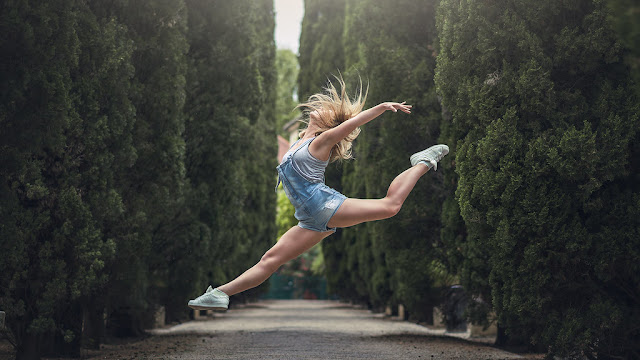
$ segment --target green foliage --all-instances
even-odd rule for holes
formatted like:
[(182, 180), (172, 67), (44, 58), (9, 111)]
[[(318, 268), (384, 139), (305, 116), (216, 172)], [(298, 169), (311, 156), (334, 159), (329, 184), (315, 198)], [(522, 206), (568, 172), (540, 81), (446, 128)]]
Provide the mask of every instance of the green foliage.
[(630, 66), (632, 75), (634, 79), (637, 93), (640, 97), (640, 1), (636, 0), (608, 0), (608, 5), (610, 10), (609, 19), (617, 33), (621, 43), (628, 51), (625, 55), (626, 63)]
[[(18, 357), (33, 357), (42, 352), (78, 355), (82, 316), (68, 316), (69, 311), (80, 309), (87, 295), (106, 282), (105, 264), (113, 259), (116, 245), (110, 225), (119, 220), (123, 205), (115, 179), (123, 175), (125, 167), (134, 156), (131, 145), (132, 107), (126, 96), (132, 68), (128, 62), (131, 52), (130, 44), (120, 38), (124, 30), (113, 22), (99, 23), (87, 7), (77, 2), (51, 2), (46, 5), (31, 6), (19, 1), (5, 3), (0, 22), (5, 30), (1, 41), (4, 87), (0, 112), (2, 159), (0, 170), (2, 177), (2, 254), (0, 307), (7, 312), (10, 326), (18, 346)], [(52, 344), (53, 348), (44, 348), (43, 343)]]
[(341, 43), (344, 26), (346, 0), (306, 0), (304, 17), (302, 22), (299, 51), (299, 57), (300, 71), (298, 77), (298, 97), (304, 102), (309, 96), (320, 91), (327, 84), (327, 80), (344, 68), (344, 50)]
[(274, 206), (275, 200), (273, 190), (276, 147), (274, 114), (276, 86), (273, 4), (268, 1), (187, 1), (189, 12), (189, 68), (187, 80), (187, 102), (185, 108), (188, 115), (185, 135), (187, 140), (187, 173), (198, 199), (197, 216), (202, 228), (201, 235), (209, 247), (201, 251), (207, 260), (203, 265), (212, 266), (200, 281), (200, 290), (193, 289), (191, 295), (197, 295), (209, 280), (215, 283), (223, 283), (238, 275), (256, 262), (272, 243), (275, 236)]
[(277, 235), (278, 239), (292, 227), (298, 224), (298, 220), (294, 217), (295, 209), (291, 203), (282, 189), (282, 186), (280, 186), (277, 193), (276, 217)]
[[(634, 277), (639, 263), (637, 185), (638, 100), (633, 95), (628, 69), (623, 63), (622, 52), (608, 19), (608, 10), (603, 2), (562, 3), (442, 1), (439, 9), (438, 26), (441, 41), (436, 81), (444, 108), (451, 113), (452, 122), (446, 130), (450, 141), (456, 141), (455, 166), (458, 177), (456, 195), (468, 235), (449, 226), (447, 238), (464, 237), (447, 243), (464, 245), (459, 254), (451, 253), (451, 262), (460, 264), (461, 277), (466, 288), (486, 300), (489, 293), (500, 323), (513, 338), (521, 338), (559, 355), (596, 354), (600, 357), (636, 355), (638, 291)], [(450, 205), (442, 218), (455, 225), (455, 208)]]
[[(135, 108), (135, 123), (130, 133), (134, 139), (135, 162), (131, 163), (128, 176), (119, 178), (126, 207), (123, 222), (122, 234), (118, 237), (118, 256), (110, 266), (119, 270), (111, 273), (107, 310), (119, 319), (110, 323), (114, 330), (139, 333), (143, 330), (143, 319), (151, 304), (162, 304), (166, 306), (169, 319), (173, 319), (185, 311), (183, 303), (173, 294), (186, 292), (192, 287), (179, 278), (188, 274), (195, 259), (186, 252), (188, 245), (198, 237), (193, 234), (194, 222), (188, 218), (186, 176), (184, 167), (185, 145), (183, 134), (185, 120), (183, 110), (185, 99), (186, 54), (188, 47), (186, 40), (186, 9), (183, 1), (165, 2), (147, 0), (132, 2), (118, 2), (114, 4), (92, 3), (94, 12), (105, 17), (104, 21), (120, 21), (128, 32), (120, 35), (121, 42), (125, 39), (136, 45), (130, 59), (134, 70), (129, 95)], [(129, 321), (123, 322), (121, 317), (129, 317)]]
[[(353, 164), (353, 169), (344, 182), (347, 194), (352, 191), (365, 198), (379, 198), (385, 195), (389, 185), (396, 176), (409, 167), (408, 156), (436, 143), (439, 133), (440, 111), (432, 81), (435, 64), (432, 48), (435, 38), (435, 1), (376, 2), (372, 1), (353, 1), (348, 3), (345, 36), (345, 46), (349, 68), (367, 76), (370, 81), (368, 107), (384, 101), (406, 101), (414, 107), (411, 115), (388, 113), (375, 120), (364, 128), (355, 148), (357, 159)], [(439, 281), (434, 270), (433, 245), (438, 241), (439, 215), (442, 200), (442, 174), (447, 171), (441, 167), (439, 173), (431, 172), (418, 183), (396, 217), (383, 221), (370, 223), (345, 230), (354, 233), (356, 244), (362, 244), (348, 251), (369, 251), (373, 263), (359, 262), (362, 277), (367, 280), (371, 304), (378, 306), (394, 303), (403, 303), (414, 318), (429, 321), (435, 293), (434, 284)]]
[[(432, 81), (435, 59), (431, 45), (435, 39), (434, 2), (348, 1), (326, 3), (307, 2), (300, 47), (299, 94), (303, 97), (319, 91), (330, 76), (340, 69), (350, 69), (345, 74), (352, 92), (356, 89), (358, 75), (365, 76), (365, 88), (370, 81), (368, 107), (384, 101), (406, 101), (414, 106), (414, 114), (405, 117), (401, 114), (387, 114), (366, 125), (355, 146), (356, 161), (343, 164), (337, 168), (335, 180), (330, 176), (332, 169), (328, 169), (327, 183), (345, 192), (350, 197), (372, 198), (383, 197), (392, 179), (409, 166), (408, 156), (434, 143), (438, 137), (440, 113)], [(329, 287), (331, 291), (345, 298), (366, 302), (375, 307), (402, 302), (416, 318), (429, 319), (431, 312), (431, 288), (441, 273), (432, 271), (437, 264), (431, 254), (431, 248), (438, 238), (432, 229), (439, 227), (441, 177), (439, 172), (430, 182), (420, 183), (405, 204), (401, 214), (390, 220), (360, 225), (343, 231), (323, 241), (323, 251)], [(346, 56), (346, 65), (336, 62)], [(343, 47), (337, 40), (344, 35)]]
[(0, 253), (0, 307), (6, 314), (20, 358), (38, 358), (42, 353), (78, 356), (81, 344), (97, 346), (105, 334), (105, 321), (116, 336), (140, 333), (156, 306), (166, 306), (168, 320), (187, 318), (186, 299), (201, 292), (210, 281), (220, 282), (255, 263), (274, 239), (273, 190), (276, 82), (273, 8), (271, 1), (218, 2), (144, 1), (51, 1), (43, 4), (14, 0), (0, 4), (0, 75), (3, 79), (0, 106)]
[(277, 83), (276, 112), (276, 128), (278, 133), (288, 139), (289, 134), (284, 132), (283, 127), (284, 125), (295, 118), (299, 115), (299, 111), (294, 109), (299, 103), (292, 97), (296, 94), (299, 69), (298, 61), (295, 54), (291, 50), (285, 49), (279, 49), (276, 54)]
[[(305, 2), (305, 14), (302, 23), (299, 52), (299, 61), (300, 71), (298, 77), (298, 98), (304, 101), (311, 95), (322, 91), (328, 80), (333, 78), (340, 70), (345, 68), (344, 64), (343, 47), (341, 42), (344, 24), (345, 8), (345, 0), (314, 0)], [(344, 281), (350, 276), (344, 262), (340, 261), (343, 241), (341, 230), (322, 241), (323, 242), (322, 251), (324, 256), (328, 287), (329, 291), (342, 295), (343, 291), (349, 291), (354, 288)], [(341, 192), (342, 167), (340, 163), (328, 165), (325, 175), (326, 184)]]

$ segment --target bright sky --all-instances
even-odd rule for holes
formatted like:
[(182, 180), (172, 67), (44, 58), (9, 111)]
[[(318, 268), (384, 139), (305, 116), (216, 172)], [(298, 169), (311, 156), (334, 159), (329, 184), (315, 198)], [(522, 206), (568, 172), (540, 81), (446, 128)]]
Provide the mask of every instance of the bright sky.
[(275, 41), (278, 49), (290, 49), (296, 54), (298, 53), (298, 49), (301, 26), (304, 10), (304, 4), (303, 0), (274, 0), (274, 6), (276, 14)]

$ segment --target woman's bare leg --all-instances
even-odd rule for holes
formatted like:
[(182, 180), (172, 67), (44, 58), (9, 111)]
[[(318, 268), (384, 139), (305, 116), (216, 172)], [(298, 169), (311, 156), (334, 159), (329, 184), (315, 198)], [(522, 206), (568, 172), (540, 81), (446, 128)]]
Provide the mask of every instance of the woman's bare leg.
[(347, 227), (364, 222), (389, 218), (397, 214), (411, 191), (417, 182), (430, 169), (425, 165), (420, 163), (408, 169), (396, 177), (392, 182), (389, 187), (386, 197), (381, 199), (356, 199), (350, 198), (346, 199), (328, 223), (328, 227)]
[(329, 231), (325, 232), (318, 232), (302, 228), (298, 226), (294, 226), (284, 234), (274, 246), (264, 254), (259, 262), (232, 281), (228, 283), (218, 287), (218, 289), (230, 296), (257, 286), (267, 279), (283, 264), (297, 257), (315, 245), (333, 232)]

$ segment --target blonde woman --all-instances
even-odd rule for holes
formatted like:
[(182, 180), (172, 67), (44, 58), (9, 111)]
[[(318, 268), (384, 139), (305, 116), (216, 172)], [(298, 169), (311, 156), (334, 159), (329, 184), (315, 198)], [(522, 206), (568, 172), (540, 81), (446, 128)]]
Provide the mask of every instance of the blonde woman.
[(338, 79), (341, 86), (340, 95), (331, 82), (325, 94), (316, 94), (310, 97), (308, 102), (300, 105), (309, 114), (308, 126), (300, 135), (300, 139), (292, 145), (277, 168), (279, 178), (276, 187), (281, 183), (287, 196), (295, 208), (295, 217), (300, 223), (286, 232), (272, 248), (266, 252), (259, 262), (235, 279), (214, 289), (210, 286), (204, 294), (188, 303), (191, 308), (202, 310), (227, 310), (230, 296), (254, 287), (265, 281), (283, 264), (297, 257), (334, 232), (337, 227), (348, 227), (365, 222), (389, 218), (397, 214), (405, 200), (419, 179), (432, 168), (437, 171), (437, 162), (449, 152), (447, 145), (436, 145), (410, 156), (411, 167), (397, 176), (392, 182), (385, 197), (380, 199), (361, 199), (349, 198), (324, 184), (324, 173), (327, 165), (335, 160), (350, 159), (352, 143), (359, 133), (361, 126), (371, 121), (386, 111), (411, 113), (412, 105), (387, 101), (362, 112), (366, 96), (362, 94), (362, 88), (353, 103), (347, 96), (343, 79)]

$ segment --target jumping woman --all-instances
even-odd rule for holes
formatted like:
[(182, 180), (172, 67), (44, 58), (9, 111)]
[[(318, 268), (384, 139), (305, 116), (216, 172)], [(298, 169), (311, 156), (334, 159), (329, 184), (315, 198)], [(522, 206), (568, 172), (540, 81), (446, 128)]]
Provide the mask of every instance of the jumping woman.
[(324, 184), (324, 175), (327, 165), (334, 160), (351, 158), (352, 143), (361, 131), (359, 127), (371, 121), (388, 110), (395, 112), (399, 110), (409, 114), (412, 106), (404, 103), (385, 102), (362, 112), (366, 96), (362, 94), (362, 87), (354, 102), (348, 98), (343, 80), (338, 78), (341, 88), (340, 95), (330, 82), (325, 94), (312, 95), (308, 102), (298, 105), (308, 113), (308, 126), (300, 135), (300, 139), (292, 145), (277, 168), (278, 174), (278, 185), (282, 182), (285, 193), (295, 208), (295, 217), (300, 223), (286, 232), (272, 248), (266, 252), (258, 263), (230, 282), (215, 288), (209, 287), (204, 294), (189, 302), (188, 306), (197, 310), (223, 310), (228, 308), (229, 296), (257, 286), (267, 279), (282, 265), (300, 255), (334, 232), (337, 227), (348, 227), (365, 222), (390, 218), (398, 213), (405, 200), (419, 179), (431, 169), (437, 170), (437, 163), (450, 151), (446, 145), (436, 145), (410, 156), (411, 167), (400, 174), (392, 182), (384, 199), (361, 199), (349, 198)]

